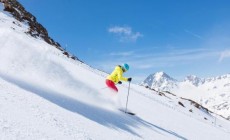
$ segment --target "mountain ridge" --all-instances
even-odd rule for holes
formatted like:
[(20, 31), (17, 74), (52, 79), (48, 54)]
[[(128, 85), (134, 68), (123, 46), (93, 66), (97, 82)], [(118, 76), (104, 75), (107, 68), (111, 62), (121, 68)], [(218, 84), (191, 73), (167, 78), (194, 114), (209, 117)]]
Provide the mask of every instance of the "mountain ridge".
[[(62, 51), (64, 55), (71, 58), (72, 59), (77, 60), (82, 62), (81, 60), (74, 55), (69, 52), (68, 52), (57, 42), (49, 36), (47, 29), (40, 24), (37, 20), (35, 16), (34, 16), (29, 12), (16, 0), (0, 0), (1, 3), (3, 4), (4, 8), (3, 10), (10, 13), (14, 18), (20, 22), (23, 22), (29, 25), (28, 31), (25, 32), (25, 33), (30, 35), (35, 38), (40, 38), (44, 40), (44, 41)], [(14, 24), (16, 24), (15, 22)]]
[[(225, 118), (229, 120), (230, 118), (230, 85), (230, 74), (224, 74), (220, 76), (218, 76), (207, 78), (200, 78), (194, 75), (190, 75), (185, 77), (184, 80), (180, 81), (174, 80), (170, 80), (174, 78), (167, 76), (156, 77), (154, 76), (160, 72), (156, 72), (155, 74), (152, 74), (145, 79), (140, 85), (157, 91), (163, 92), (168, 92), (176, 95), (183, 98), (190, 99), (199, 103), (210, 110), (214, 112), (216, 112), (220, 115), (224, 116)], [(163, 74), (166, 75), (168, 74)], [(168, 79), (166, 78), (169, 77)]]
[[(186, 82), (190, 83), (195, 86), (197, 87), (206, 83), (210, 82), (214, 82), (218, 80), (226, 79), (230, 79), (230, 73), (225, 74), (218, 76), (205, 78), (201, 78), (195, 75), (190, 75), (186, 76), (183, 80), (179, 81), (179, 80), (173, 78), (166, 73), (162, 71), (151, 74), (142, 82), (138, 85), (147, 86), (151, 88), (155, 88), (154, 86), (151, 86), (151, 82), (154, 81), (159, 82), (163, 82), (165, 81), (163, 80), (170, 81), (177, 83), (177, 84), (182, 82)], [(163, 83), (158, 83), (159, 86), (163, 85)], [(227, 87), (230, 83), (230, 82), (225, 84)], [(166, 84), (164, 83), (164, 86), (168, 86), (166, 82)], [(172, 87), (167, 87), (167, 89), (169, 89)], [(150, 80), (150, 84), (149, 82)], [(159, 87), (155, 87), (157, 88)]]

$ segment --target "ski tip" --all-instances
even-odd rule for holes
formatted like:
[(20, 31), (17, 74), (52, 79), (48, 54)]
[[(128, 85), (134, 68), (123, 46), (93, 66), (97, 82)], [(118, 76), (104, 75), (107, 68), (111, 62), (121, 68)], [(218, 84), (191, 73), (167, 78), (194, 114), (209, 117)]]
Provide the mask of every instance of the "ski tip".
[(135, 113), (129, 112), (124, 112), (127, 114), (131, 115), (135, 115)]
[(124, 109), (119, 109), (120, 111), (126, 114), (133, 115), (137, 115), (135, 113), (128, 111), (122, 110)]

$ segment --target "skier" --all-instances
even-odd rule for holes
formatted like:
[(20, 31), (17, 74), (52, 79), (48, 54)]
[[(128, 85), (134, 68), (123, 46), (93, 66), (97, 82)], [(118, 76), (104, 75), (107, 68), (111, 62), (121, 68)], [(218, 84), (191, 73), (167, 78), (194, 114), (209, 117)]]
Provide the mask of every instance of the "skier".
[(129, 69), (129, 65), (125, 63), (125, 64), (122, 65), (124, 66), (119, 66), (121, 65), (116, 66), (113, 72), (108, 76), (107, 75), (106, 81), (106, 85), (111, 89), (117, 93), (118, 91), (117, 86), (116, 88), (115, 84), (122, 84), (121, 80), (123, 81), (127, 81), (131, 82), (132, 78), (127, 78), (122, 76), (124, 72), (128, 71)]

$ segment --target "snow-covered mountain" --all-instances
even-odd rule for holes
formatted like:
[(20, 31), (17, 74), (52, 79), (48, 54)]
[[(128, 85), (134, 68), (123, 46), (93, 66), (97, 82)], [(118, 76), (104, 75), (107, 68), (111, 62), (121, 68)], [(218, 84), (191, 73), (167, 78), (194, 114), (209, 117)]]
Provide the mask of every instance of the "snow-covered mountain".
[[(67, 140), (86, 139), (105, 140), (109, 139), (113, 140), (142, 139), (150, 140), (154, 139), (165, 140), (192, 139), (201, 140), (205, 139), (214, 140), (219, 139), (224, 140), (228, 140), (230, 136), (230, 122), (201, 107), (198, 103), (192, 101), (180, 98), (172, 94), (166, 93), (156, 92), (135, 84), (131, 84), (128, 106), (128, 110), (136, 113), (136, 116), (131, 116), (118, 110), (125, 108), (127, 99), (128, 84), (124, 82), (123, 85), (118, 85), (119, 90), (119, 94), (113, 94), (109, 89), (105, 88), (105, 77), (108, 74), (92, 68), (78, 60), (71, 57), (60, 48), (47, 42), (42, 36), (34, 36), (28, 33), (31, 27), (26, 20), (21, 21), (14, 17), (11, 13), (4, 11), (5, 7), (0, 2), (0, 106), (0, 139), (5, 140), (36, 140), (40, 139), (51, 140)], [(0, 0), (3, 1), (16, 2), (12, 0)], [(16, 10), (21, 14), (21, 8)]]
[(168, 91), (172, 89), (173, 88), (177, 87), (177, 81), (166, 74), (167, 73), (161, 72), (157, 72), (157, 73), (149, 75), (149, 76), (140, 84), (146, 87), (150, 87), (148, 88), (154, 89), (158, 91)]
[(197, 102), (211, 110), (223, 116), (228, 119), (230, 119), (230, 86), (230, 74), (226, 74), (224, 75), (211, 78), (200, 78), (194, 75), (187, 76), (183, 81), (173, 80), (172, 79), (174, 78), (172, 78), (166, 74), (161, 74), (164, 72), (158, 72), (154, 74), (147, 77), (141, 84), (141, 85), (161, 92), (166, 91), (170, 92), (178, 96), (185, 98), (190, 99)]
[[(39, 23), (37, 22), (36, 17), (34, 17), (31, 13), (27, 12), (25, 8), (16, 0), (1, 0), (0, 2), (2, 3), (1, 7), (1, 11), (6, 11), (10, 13), (10, 16), (12, 16), (18, 21), (14, 21), (13, 24), (15, 24), (19, 26), (23, 26), (20, 24), (23, 23), (26, 25), (27, 25), (27, 30), (23, 31), (27, 34), (33, 37), (42, 39), (43, 40), (47, 43), (60, 50), (64, 53), (63, 54), (72, 59), (77, 60), (75, 59), (79, 60), (77, 57), (64, 50), (59, 43), (55, 41), (49, 36), (48, 32), (45, 27), (44, 27)], [(13, 26), (12, 29), (14, 29)]]
[(145, 86), (149, 88), (161, 91), (170, 91), (177, 88), (182, 84), (184, 84), (186, 83), (196, 87), (201, 87), (201, 86), (205, 87), (206, 90), (208, 90), (220, 88), (226, 88), (230, 87), (230, 74), (227, 74), (220, 76), (209, 78), (200, 78), (194, 75), (190, 75), (186, 77), (185, 77), (183, 81), (179, 81), (171, 77), (165, 73), (163, 72), (157, 72), (155, 73), (150, 75), (139, 85)]
[(183, 82), (187, 82), (193, 84), (191, 85), (197, 86), (202, 85), (204, 82), (204, 80), (194, 75), (190, 75), (186, 77)]

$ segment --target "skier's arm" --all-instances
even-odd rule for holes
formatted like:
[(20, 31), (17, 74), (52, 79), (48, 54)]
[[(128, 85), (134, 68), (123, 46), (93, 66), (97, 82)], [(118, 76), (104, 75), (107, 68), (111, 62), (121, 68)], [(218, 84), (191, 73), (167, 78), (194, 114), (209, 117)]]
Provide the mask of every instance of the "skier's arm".
[(126, 81), (128, 81), (128, 78), (122, 76), (122, 72), (120, 71), (118, 71), (118, 75), (117, 75), (119, 80)]

